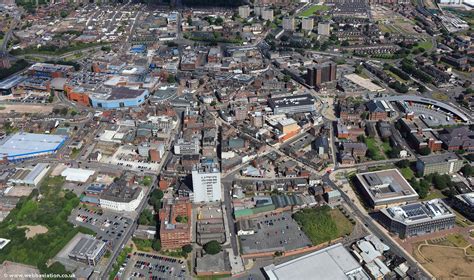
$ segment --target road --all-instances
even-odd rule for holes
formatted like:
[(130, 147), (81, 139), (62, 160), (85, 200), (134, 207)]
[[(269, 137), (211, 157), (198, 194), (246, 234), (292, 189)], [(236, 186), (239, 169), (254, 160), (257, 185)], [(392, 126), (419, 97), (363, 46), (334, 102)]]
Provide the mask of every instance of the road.
[(339, 191), (346, 204), (351, 208), (352, 214), (361, 220), (368, 229), (390, 247), (391, 251), (400, 256), (406, 259), (410, 267), (415, 268), (420, 273), (421, 277), (420, 279), (432, 279), (431, 275), (409, 254), (388, 235), (385, 231), (381, 230), (379, 226), (375, 224), (376, 222), (366, 213), (361, 211), (344, 191), (343, 191), (329, 178), (329, 174), (326, 174), (321, 178), (325, 185), (326, 184)]
[(7, 49), (8, 43), (13, 33), (13, 31), (17, 26), (20, 21), (20, 14), (15, 14), (15, 15), (12, 22), (11, 22), (9, 30), (8, 30), (4, 36), (3, 42), (0, 48), (0, 52), (4, 52), (8, 50)]

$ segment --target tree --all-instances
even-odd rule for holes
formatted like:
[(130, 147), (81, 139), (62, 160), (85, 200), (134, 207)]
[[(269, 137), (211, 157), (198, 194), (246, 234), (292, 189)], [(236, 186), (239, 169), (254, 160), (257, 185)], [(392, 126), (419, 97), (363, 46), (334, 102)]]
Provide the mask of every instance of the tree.
[(424, 147), (420, 149), (419, 150), (419, 154), (425, 156), (430, 154), (431, 152), (430, 148), (428, 147)]
[(173, 76), (172, 74), (168, 76), (167, 81), (169, 83), (176, 83), (176, 79), (174, 75)]
[(161, 241), (159, 239), (155, 239), (152, 244), (152, 246), (153, 250), (158, 251), (162, 250), (161, 249)]
[(210, 106), (216, 106), (217, 104), (217, 102), (213, 100), (210, 104)]
[(219, 253), (222, 249), (221, 245), (218, 241), (214, 240), (208, 242), (204, 245), (204, 249), (207, 254), (215, 255), (215, 254)]
[(164, 195), (163, 191), (159, 189), (154, 189), (151, 194), (151, 196), (156, 198), (158, 199), (162, 199)]
[(406, 168), (410, 166), (410, 161), (406, 159), (402, 160), (401, 160), (395, 163), (396, 166), (400, 168)]
[(217, 17), (214, 22), (216, 26), (217, 25), (222, 25), (224, 21), (221, 17)]
[(462, 172), (464, 176), (473, 176), (474, 174), (474, 167), (470, 166), (472, 165), (467, 164), (463, 166), (460, 171)]
[(143, 225), (156, 225), (156, 221), (154, 216), (149, 209), (144, 209), (140, 214), (138, 222), (138, 224)]
[(192, 252), (193, 248), (192, 245), (188, 244), (183, 246), (182, 247), (182, 252), (186, 254), (186, 255)]
[(285, 82), (289, 82), (291, 79), (292, 78), (288, 75), (284, 75), (283, 80)]
[(341, 44), (341, 46), (349, 46), (349, 41), (348, 40), (344, 40)]
[(188, 218), (187, 216), (183, 216), (179, 215), (175, 218), (176, 222), (181, 223), (186, 223), (188, 222)]
[(451, 186), (452, 184), (450, 176), (445, 174), (443, 175), (442, 175), (435, 173), (433, 177), (433, 178), (432, 182), (435, 188), (441, 190), (446, 189), (446, 188)]

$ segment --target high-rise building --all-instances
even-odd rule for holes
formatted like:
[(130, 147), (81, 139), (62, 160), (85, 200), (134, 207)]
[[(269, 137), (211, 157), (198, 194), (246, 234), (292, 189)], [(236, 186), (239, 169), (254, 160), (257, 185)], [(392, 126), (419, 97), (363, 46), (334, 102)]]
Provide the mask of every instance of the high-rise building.
[(287, 31), (294, 31), (295, 29), (295, 21), (294, 17), (291, 17), (287, 16), (283, 18), (283, 20), (282, 25), (284, 30)]
[(330, 34), (330, 23), (324, 22), (326, 23), (321, 22), (319, 23), (318, 24), (318, 34), (321, 35), (329, 36)]
[(244, 19), (248, 18), (250, 15), (250, 9), (249, 5), (242, 5), (244, 6), (239, 6), (238, 10), (239, 14), (240, 17)]
[(337, 64), (336, 64), (332, 62), (318, 64), (312, 68), (308, 68), (307, 71), (306, 78), (306, 82), (308, 85), (313, 87), (322, 85), (323, 83), (330, 82), (336, 80), (337, 68)]
[(221, 176), (220, 172), (215, 163), (202, 163), (195, 166), (192, 171), (192, 178), (194, 197), (194, 202), (198, 203), (216, 201), (222, 200), (221, 183)]
[(313, 18), (309, 18), (307, 17), (302, 19), (302, 30), (305, 31), (312, 31), (314, 27), (314, 20)]
[(273, 21), (274, 17), (274, 13), (272, 9), (268, 8), (264, 8), (261, 12), (262, 19), (264, 20)]

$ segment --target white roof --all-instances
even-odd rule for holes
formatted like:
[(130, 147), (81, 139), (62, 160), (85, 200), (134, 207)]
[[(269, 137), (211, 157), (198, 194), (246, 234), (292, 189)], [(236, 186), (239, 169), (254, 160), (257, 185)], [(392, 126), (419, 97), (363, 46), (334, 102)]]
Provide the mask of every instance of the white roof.
[(92, 170), (81, 169), (77, 168), (66, 168), (61, 174), (61, 176), (66, 177), (67, 182), (68, 181), (85, 183), (89, 178), (91, 176), (96, 172)]
[(16, 156), (21, 156), (37, 154), (37, 153), (52, 152), (59, 148), (67, 137), (60, 135), (41, 134), (25, 133), (21, 132), (13, 135), (8, 138), (1, 143), (0, 144), (0, 154), (5, 154), (11, 157)]
[(361, 279), (370, 279), (359, 264), (343, 246), (341, 243), (339, 243), (326, 248), (306, 255), (279, 265), (269, 265), (264, 268), (265, 272), (270, 280), (295, 280), (293, 279), (304, 280), (316, 279), (323, 280), (344, 280), (354, 278)]

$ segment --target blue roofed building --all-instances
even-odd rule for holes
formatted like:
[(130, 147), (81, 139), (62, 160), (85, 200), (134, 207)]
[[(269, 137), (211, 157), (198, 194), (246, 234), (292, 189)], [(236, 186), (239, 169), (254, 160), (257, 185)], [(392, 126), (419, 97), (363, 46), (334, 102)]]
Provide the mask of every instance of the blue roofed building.
[(20, 132), (6, 138), (0, 142), (0, 161), (5, 161), (16, 162), (31, 158), (53, 154), (62, 147), (67, 138), (66, 136), (62, 135), (38, 134)]
[(100, 93), (98, 92), (89, 94), (89, 97), (92, 107), (96, 108), (113, 109), (127, 107), (137, 107), (144, 103), (149, 96), (149, 91), (145, 89), (133, 89), (125, 87), (112, 87), (114, 88), (109, 88), (105, 91)]

